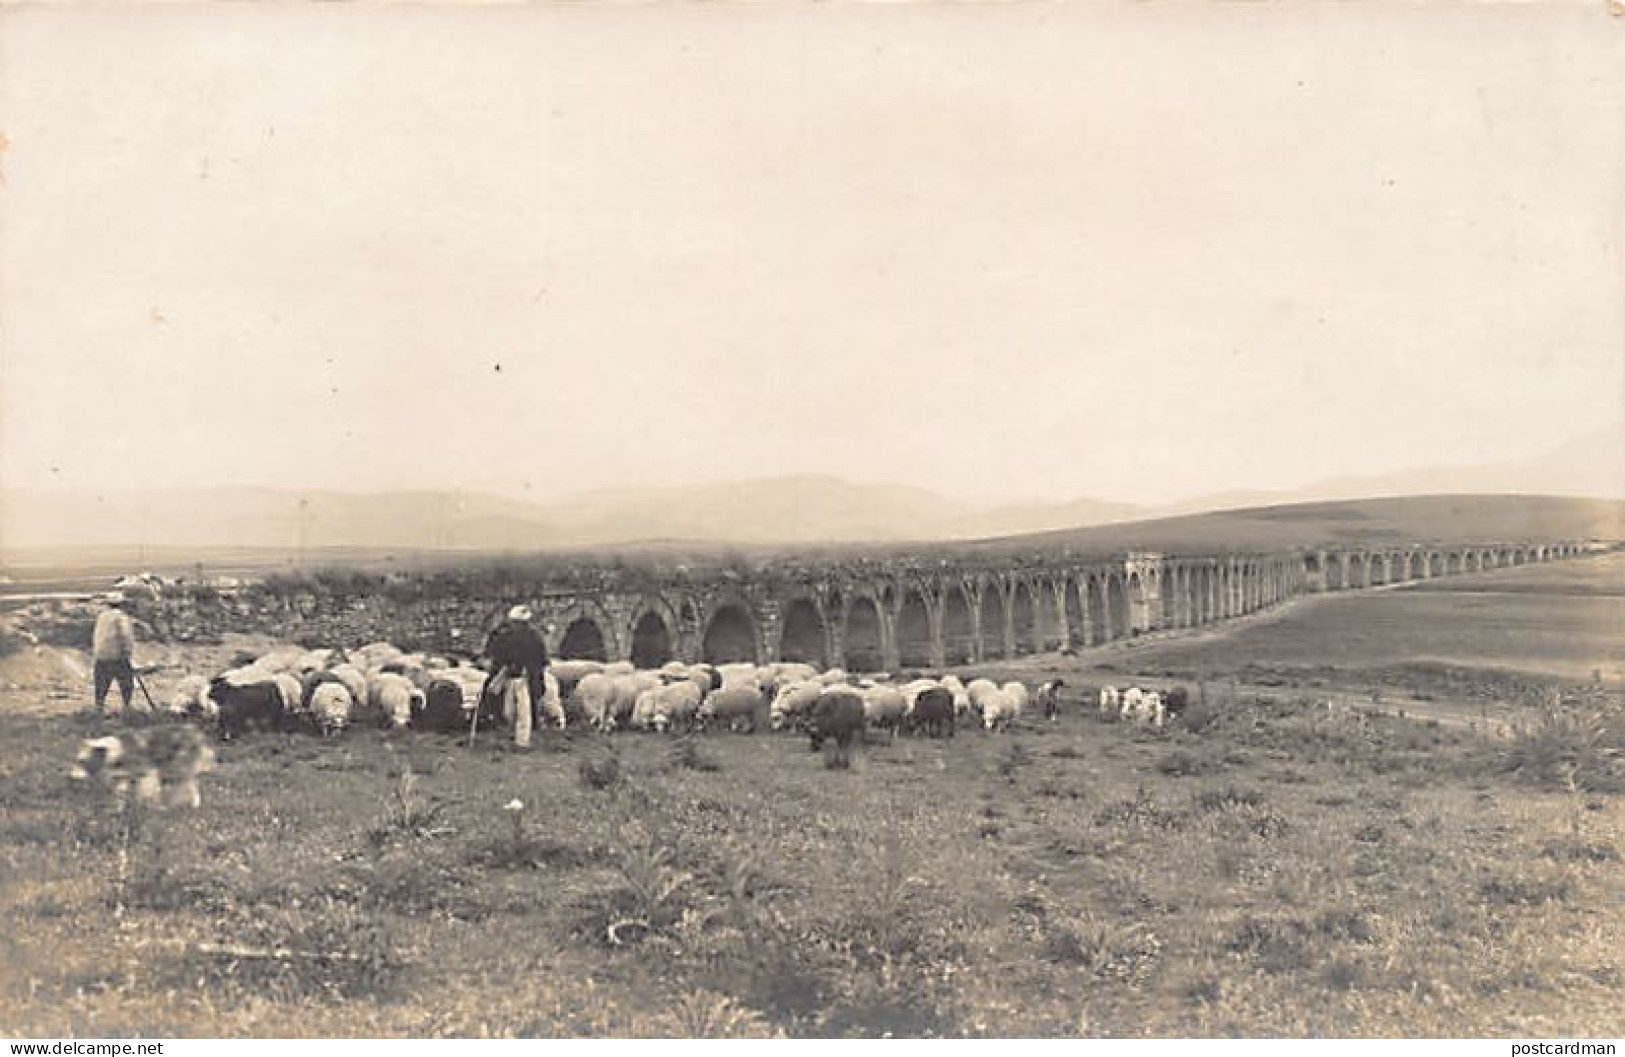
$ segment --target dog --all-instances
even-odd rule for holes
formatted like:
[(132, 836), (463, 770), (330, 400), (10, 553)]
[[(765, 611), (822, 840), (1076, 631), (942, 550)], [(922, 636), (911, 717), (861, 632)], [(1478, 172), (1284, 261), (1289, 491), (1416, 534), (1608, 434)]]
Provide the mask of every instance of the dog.
[(83, 740), (69, 777), (73, 780), (95, 782), (120, 795), (132, 794), (137, 801), (196, 808), (202, 805), (197, 776), (213, 769), (215, 753), (198, 730), (189, 726), (166, 726)]

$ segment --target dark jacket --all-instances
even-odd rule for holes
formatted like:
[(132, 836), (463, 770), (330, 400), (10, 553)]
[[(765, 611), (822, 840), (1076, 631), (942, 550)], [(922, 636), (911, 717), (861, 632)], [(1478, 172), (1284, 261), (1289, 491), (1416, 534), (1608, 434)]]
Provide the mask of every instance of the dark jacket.
[(487, 640), (484, 652), (491, 662), (493, 668), (504, 667), (516, 672), (522, 671), (531, 676), (539, 676), (549, 663), (548, 651), (540, 634), (529, 622), (506, 620), (493, 630)]
[(480, 696), (478, 725), (496, 726), (501, 716), (501, 702), (492, 691), (493, 680), (497, 672), (506, 669), (510, 675), (524, 675), (529, 689), (533, 718), (538, 715), (544, 690), (543, 673), (549, 662), (546, 646), (540, 634), (528, 622), (506, 620), (493, 630), (487, 640), (484, 652), (490, 663), (491, 674), (485, 680)]

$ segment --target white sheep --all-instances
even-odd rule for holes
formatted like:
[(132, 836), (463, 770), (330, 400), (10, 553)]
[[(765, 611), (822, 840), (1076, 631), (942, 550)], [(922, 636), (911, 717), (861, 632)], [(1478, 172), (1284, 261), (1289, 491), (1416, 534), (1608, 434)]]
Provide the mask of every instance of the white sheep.
[(323, 736), (329, 736), (345, 729), (350, 721), (355, 701), (343, 683), (328, 681), (316, 686), (311, 697), (310, 712)]
[(1018, 697), (1007, 689), (1000, 688), (982, 695), (980, 701), (981, 716), (984, 727), (989, 731), (1003, 730), (1020, 717), (1021, 706)]
[[(409, 725), (415, 710), (421, 710), (425, 700), (424, 692), (405, 676), (394, 673), (380, 673), (369, 680), (367, 701), (370, 709), (383, 714), (391, 725), (397, 728), (403, 728)], [(334, 684), (324, 682), (323, 686)]]
[(213, 717), (219, 708), (208, 695), (209, 679), (200, 675), (192, 674), (183, 677), (171, 692), (169, 709), (172, 714), (198, 718)]

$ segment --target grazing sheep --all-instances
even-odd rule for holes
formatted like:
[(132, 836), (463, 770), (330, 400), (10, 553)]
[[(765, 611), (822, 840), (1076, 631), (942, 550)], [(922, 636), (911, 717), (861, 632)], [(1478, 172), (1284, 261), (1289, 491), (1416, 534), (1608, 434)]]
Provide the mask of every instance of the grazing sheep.
[(730, 730), (738, 730), (742, 724), (749, 733), (755, 733), (761, 720), (765, 720), (767, 704), (758, 686), (752, 681), (723, 686), (707, 696), (698, 711), (698, 717), (704, 725), (714, 719), (726, 723)]
[(612, 674), (606, 670), (603, 676), (609, 680), (610, 696), (606, 710), (603, 730), (607, 732), (632, 724), (635, 705), (639, 695), (648, 690), (655, 689), (662, 685), (658, 677), (649, 673), (635, 673)]
[(425, 693), (424, 704), (412, 718), (412, 727), (417, 730), (457, 733), (468, 729), (473, 706), (466, 704), (465, 690), (461, 682), (453, 678), (442, 676), (433, 679)]
[(364, 702), (367, 698), (367, 678), (360, 668), (351, 663), (342, 663), (332, 666), (326, 673), (339, 680), (346, 688), (355, 702)]
[(797, 682), (788, 682), (781, 685), (770, 706), (770, 730), (780, 730), (787, 726), (794, 727), (804, 722), (824, 687), (815, 680), (810, 679)]
[(1138, 718), (1142, 721), (1150, 722), (1154, 727), (1163, 727), (1165, 720), (1165, 712), (1163, 700), (1160, 693), (1154, 690), (1145, 692), (1142, 698), (1141, 711)]
[(1010, 681), (1002, 684), (1001, 689), (1013, 703), (1018, 717), (1026, 708), (1030, 697), (1028, 689), (1025, 684), (1017, 681)]
[(1102, 687), (1099, 693), (1099, 708), (1101, 716), (1118, 715), (1121, 709), (1121, 699), (1119, 689), (1113, 685), (1107, 685)]
[(826, 687), (831, 687), (847, 683), (849, 676), (847, 671), (843, 668), (831, 668), (817, 676), (817, 680)]
[(536, 704), (536, 722), (550, 724), (557, 729), (563, 729), (566, 725), (566, 715), (562, 702), (562, 694), (559, 680), (548, 670), (543, 671), (543, 692), (540, 699)]
[(300, 674), (327, 669), (333, 662), (335, 651), (328, 649), (316, 649), (305, 651), (297, 656), (290, 671)]
[(941, 685), (950, 692), (953, 697), (956, 719), (965, 717), (971, 710), (971, 701), (966, 686), (957, 676), (947, 675), (942, 678)]
[(920, 731), (931, 737), (945, 736), (952, 738), (955, 732), (955, 711), (953, 695), (945, 686), (933, 685), (919, 692), (915, 699), (909, 718), (910, 729)]
[(988, 679), (980, 678), (974, 680), (965, 687), (969, 700), (969, 710), (979, 717), (984, 713), (986, 703), (996, 697), (1002, 697), (998, 685)]
[(866, 719), (869, 726), (886, 731), (889, 737), (894, 737), (907, 712), (907, 702), (902, 692), (896, 688), (888, 685), (876, 685), (862, 689), (861, 693), (864, 703)]
[(643, 690), (638, 694), (634, 703), (628, 725), (632, 730), (657, 730), (657, 717), (661, 715), (659, 695), (657, 689)]
[(701, 706), (702, 696), (696, 684), (685, 679), (651, 688), (640, 693), (633, 717), (634, 724), (663, 733), (669, 729), (691, 729)]
[(209, 682), (204, 676), (194, 674), (183, 677), (171, 693), (169, 710), (172, 715), (194, 718), (208, 718), (214, 716), (217, 710), (215, 705), (208, 695)]
[(386, 642), (374, 642), (363, 646), (353, 652), (352, 659), (356, 666), (370, 672), (376, 672), (386, 664), (403, 656), (403, 651)]
[(1020, 699), (1009, 690), (1000, 688), (990, 694), (984, 693), (981, 698), (981, 716), (984, 728), (990, 731), (1004, 730), (1020, 716), (1021, 708)]
[(248, 684), (234, 683), (223, 677), (216, 677), (210, 684), (208, 696), (217, 707), (217, 729), (222, 740), (231, 740), (241, 733), (251, 729), (275, 729), (281, 726), (284, 716), (282, 691), (275, 682), (269, 680)]
[(1147, 691), (1137, 687), (1131, 687), (1122, 693), (1121, 717), (1125, 720), (1149, 723), (1154, 726), (1160, 727), (1164, 724), (1165, 714), (1161, 696), (1156, 690)]
[(818, 674), (817, 669), (812, 665), (801, 662), (779, 662), (768, 666), (773, 679), (782, 686), (789, 683), (810, 681), (816, 679)]
[(549, 664), (548, 669), (559, 681), (563, 697), (568, 700), (579, 682), (587, 676), (593, 674), (602, 674), (604, 665), (599, 662), (587, 660), (559, 660)]
[(579, 679), (575, 686), (573, 698), (583, 719), (592, 729), (607, 733), (612, 727), (611, 710), (615, 697), (614, 678), (599, 672), (592, 672)]
[(310, 713), (320, 733), (325, 737), (340, 733), (348, 726), (354, 710), (354, 699), (342, 682), (328, 681), (315, 687), (310, 700)]
[(1058, 719), (1060, 710), (1059, 690), (1065, 685), (1064, 680), (1056, 679), (1043, 682), (1036, 691), (1036, 700), (1045, 718), (1053, 722)]
[(297, 715), (303, 710), (304, 700), (303, 686), (298, 678), (291, 674), (284, 672), (274, 676), (272, 681), (276, 683), (282, 695), (284, 712), (290, 715)]
[[(384, 723), (397, 728), (408, 726), (415, 711), (421, 711), (426, 703), (425, 692), (421, 690), (407, 677), (398, 673), (382, 672), (369, 681), (367, 703), (370, 712)], [(325, 682), (323, 686), (333, 685)]]
[(824, 689), (814, 706), (810, 715), (809, 732), (812, 751), (816, 752), (828, 745), (834, 748), (826, 751), (826, 765), (832, 767), (850, 766), (850, 751), (853, 745), (862, 740), (866, 723), (864, 702), (857, 692), (841, 684)]
[(908, 714), (912, 715), (919, 694), (927, 689), (942, 685), (935, 680), (927, 678), (919, 678), (904, 684), (900, 689), (904, 696), (907, 706)]

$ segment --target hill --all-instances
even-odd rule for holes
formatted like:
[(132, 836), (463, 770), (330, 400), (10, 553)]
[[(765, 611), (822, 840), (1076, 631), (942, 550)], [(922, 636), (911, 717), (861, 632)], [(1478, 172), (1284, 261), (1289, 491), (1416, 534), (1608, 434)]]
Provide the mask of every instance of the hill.
[(1266, 550), (1301, 547), (1368, 545), (1415, 541), (1474, 542), (1545, 538), (1625, 540), (1625, 500), (1591, 499), (1552, 496), (1434, 495), (1265, 506), (979, 541), (961, 545), (970, 549), (1078, 552), (1104, 552), (1135, 549), (1188, 553), (1227, 550)]

